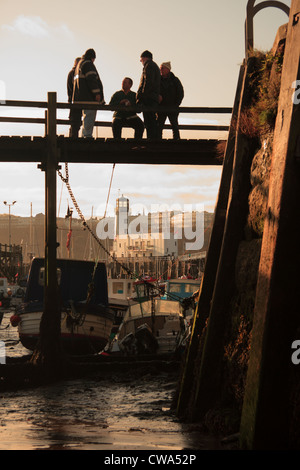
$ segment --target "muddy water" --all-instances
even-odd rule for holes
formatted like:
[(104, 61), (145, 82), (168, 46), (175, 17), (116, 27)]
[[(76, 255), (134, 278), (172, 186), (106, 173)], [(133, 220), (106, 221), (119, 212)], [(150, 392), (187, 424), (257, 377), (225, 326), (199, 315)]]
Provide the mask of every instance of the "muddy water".
[[(197, 450), (219, 449), (221, 444), (215, 439), (201, 434), (197, 429), (180, 423), (170, 408), (177, 381), (177, 371), (161, 371), (148, 366), (138, 371), (119, 372), (103, 375), (97, 374), (85, 379), (61, 382), (54, 385), (39, 387), (34, 389), (0, 393), (0, 450), (66, 449), (73, 450), (104, 450), (108, 451), (125, 450), (180, 450), (184, 449)], [(29, 353), (18, 343), (17, 330), (9, 324), (10, 312), (3, 317), (0, 333), (0, 339), (7, 344), (7, 356), (21, 356)]]

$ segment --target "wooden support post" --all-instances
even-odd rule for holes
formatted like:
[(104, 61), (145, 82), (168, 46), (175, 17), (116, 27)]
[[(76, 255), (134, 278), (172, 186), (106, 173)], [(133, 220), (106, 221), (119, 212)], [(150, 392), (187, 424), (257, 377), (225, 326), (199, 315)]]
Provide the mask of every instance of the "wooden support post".
[(264, 227), (255, 304), (251, 347), (240, 431), (241, 447), (247, 449), (280, 450), (289, 448), (290, 379), (293, 366), (291, 359), (293, 341), (299, 339), (296, 327), (299, 322), (299, 312), (300, 300), (299, 295), (300, 275), (299, 271), (300, 259), (299, 245), (300, 235), (299, 203), (300, 199), (300, 170), (295, 158), (296, 147), (300, 132), (300, 105), (293, 102), (294, 82), (300, 79), (300, 0), (292, 0), (291, 11), (287, 34), (277, 117), (274, 136), (272, 164), (270, 178), (268, 209)]
[[(235, 269), (236, 257), (239, 245), (244, 236), (244, 231), (248, 210), (248, 197), (250, 189), (250, 169), (254, 151), (252, 142), (245, 136), (239, 133), (239, 120), (238, 118), (233, 167), (233, 171), (224, 233), (211, 303), (207, 329), (200, 363), (197, 369), (194, 391), (191, 404), (191, 408), (195, 417), (201, 419), (207, 411), (215, 406), (219, 397), (222, 375), (222, 363), (224, 340), (224, 334), (227, 327), (229, 305), (235, 288)], [(253, 67), (253, 60), (250, 58), (246, 66), (241, 94), (241, 99), (239, 111), (239, 117), (245, 105), (247, 83)]]
[(40, 326), (40, 346), (41, 362), (46, 365), (49, 372), (55, 374), (58, 372), (57, 368), (61, 362), (61, 341), (60, 318), (60, 312), (58, 300), (56, 250), (57, 250), (56, 229), (56, 176), (58, 160), (57, 156), (56, 133), (56, 93), (49, 92), (48, 97), (47, 124), (47, 156), (45, 170), (45, 244), (44, 309)]
[(221, 181), (215, 211), (215, 218), (211, 234), (210, 242), (206, 260), (204, 275), (202, 281), (200, 294), (193, 326), (191, 340), (188, 348), (186, 362), (183, 376), (181, 379), (181, 388), (178, 401), (177, 410), (178, 415), (187, 414), (187, 407), (191, 393), (192, 384), (194, 379), (193, 371), (197, 352), (202, 332), (209, 314), (221, 248), (224, 230), (232, 173), (236, 135), (236, 122), (237, 120), (245, 71), (245, 67), (243, 64), (240, 69), (230, 128), (225, 153)]

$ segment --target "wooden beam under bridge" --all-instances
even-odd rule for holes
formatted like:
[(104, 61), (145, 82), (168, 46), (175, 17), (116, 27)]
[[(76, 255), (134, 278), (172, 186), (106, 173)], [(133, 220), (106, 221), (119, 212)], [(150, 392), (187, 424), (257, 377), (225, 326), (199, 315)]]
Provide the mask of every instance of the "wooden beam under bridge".
[[(129, 139), (116, 140), (103, 138), (91, 139), (73, 139), (62, 136), (56, 137), (57, 161), (73, 163), (106, 163), (129, 164), (206, 165), (222, 165), (223, 161), (220, 157), (218, 147), (226, 143), (222, 140), (213, 139), (189, 140), (183, 139), (179, 141), (169, 140), (153, 141)], [(9, 137), (0, 137), (0, 162), (47, 162), (48, 137), (23, 137), (15, 136)]]

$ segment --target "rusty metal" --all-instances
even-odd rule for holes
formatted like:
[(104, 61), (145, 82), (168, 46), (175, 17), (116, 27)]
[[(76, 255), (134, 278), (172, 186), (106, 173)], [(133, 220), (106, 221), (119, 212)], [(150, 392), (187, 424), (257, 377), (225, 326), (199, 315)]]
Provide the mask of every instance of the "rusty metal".
[(254, 48), (254, 32), (253, 21), (256, 14), (262, 10), (269, 7), (273, 7), (277, 8), (281, 10), (289, 16), (290, 12), (290, 8), (284, 3), (276, 0), (272, 0), (264, 1), (256, 5), (255, 6), (256, 0), (249, 0), (247, 6), (246, 10), (245, 33), (245, 54), (246, 60)]

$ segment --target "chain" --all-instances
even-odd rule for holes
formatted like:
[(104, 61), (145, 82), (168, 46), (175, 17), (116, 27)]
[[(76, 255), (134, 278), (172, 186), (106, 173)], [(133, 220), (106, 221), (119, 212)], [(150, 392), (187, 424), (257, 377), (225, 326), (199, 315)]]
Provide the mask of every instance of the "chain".
[(107, 255), (115, 261), (122, 269), (126, 271), (128, 275), (138, 279), (139, 277), (134, 274), (128, 267), (119, 262), (117, 258), (109, 252), (106, 247), (102, 244), (100, 240), (88, 224), (77, 202), (70, 185), (69, 180), (69, 173), (68, 164), (66, 161), (65, 166), (65, 178), (59, 169), (58, 174), (63, 182), (66, 184), (69, 193), (74, 206), (79, 216), (82, 221), (83, 225), (89, 232), (94, 239)]
[[(110, 253), (90, 227), (87, 222), (77, 202), (70, 185), (69, 180), (69, 173), (68, 164), (69, 163), (65, 162), (65, 178), (59, 169), (58, 174), (63, 182), (66, 184), (69, 193), (72, 201), (77, 212), (79, 216), (82, 221), (83, 225), (89, 232), (99, 246), (103, 249), (106, 254), (116, 262), (123, 270), (127, 272), (128, 275), (136, 279), (136, 280), (140, 280), (146, 283), (146, 281), (139, 276), (134, 273), (126, 266), (121, 263), (115, 256)], [(170, 293), (167, 295), (175, 300), (181, 301), (181, 299), (175, 295), (171, 295)], [(159, 285), (155, 286), (151, 285), (161, 293), (162, 289)], [(110, 183), (110, 189), (111, 187), (111, 181)]]

